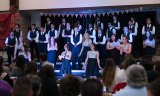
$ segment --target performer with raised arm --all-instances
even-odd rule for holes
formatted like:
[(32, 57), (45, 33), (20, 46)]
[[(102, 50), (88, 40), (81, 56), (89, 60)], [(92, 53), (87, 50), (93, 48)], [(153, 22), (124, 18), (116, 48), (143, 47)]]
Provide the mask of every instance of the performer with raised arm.
[(61, 61), (62, 59), (62, 64), (60, 70), (61, 75), (62, 73), (62, 76), (65, 76), (67, 74), (71, 74), (71, 66), (70, 62), (72, 55), (71, 51), (69, 51), (69, 45), (67, 44), (65, 44), (64, 47), (65, 52), (64, 50), (61, 55), (58, 56)]
[(78, 26), (75, 26), (74, 28), (74, 32), (72, 36), (71, 35), (71, 39), (72, 53), (72, 68), (74, 69), (78, 69), (76, 68), (81, 69), (81, 64), (78, 63), (78, 66), (76, 66), (76, 61), (80, 62), (78, 61), (80, 60), (78, 55), (79, 55), (81, 47), (82, 39), (82, 35), (79, 31)]
[(22, 38), (22, 31), (20, 30), (20, 26), (21, 25), (17, 24), (16, 23), (15, 28), (13, 31), (16, 38), (19, 39), (20, 35)]
[(48, 42), (49, 38), (48, 40), (48, 35), (45, 30), (43, 26), (42, 28), (41, 26), (40, 31), (37, 37), (38, 39), (38, 47), (39, 53), (47, 53), (47, 46)]
[(93, 43), (90, 45), (90, 48), (91, 50), (87, 52), (87, 56), (85, 61), (86, 67), (86, 74), (87, 78), (97, 78), (99, 75), (99, 69), (102, 69), (100, 65), (99, 54), (100, 53), (96, 50), (95, 46), (96, 47)]
[(11, 32), (9, 37), (7, 37), (5, 42), (6, 46), (6, 48), (8, 59), (8, 63), (11, 64), (12, 62), (12, 56), (14, 59), (14, 54), (15, 46), (17, 43), (17, 39), (14, 35), (14, 32)]
[(29, 41), (29, 45), (31, 53), (31, 58), (33, 61), (34, 57), (34, 50), (35, 50), (38, 61), (39, 61), (39, 57), (38, 44), (38, 33), (39, 35), (37, 28), (36, 30), (36, 25), (34, 24), (31, 25), (31, 30), (29, 30), (27, 37), (27, 38)]

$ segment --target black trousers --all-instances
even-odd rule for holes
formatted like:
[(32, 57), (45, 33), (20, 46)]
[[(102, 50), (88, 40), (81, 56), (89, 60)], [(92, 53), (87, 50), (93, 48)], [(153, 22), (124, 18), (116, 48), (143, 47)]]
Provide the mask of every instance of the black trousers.
[(29, 43), (31, 54), (31, 58), (33, 61), (34, 57), (34, 50), (36, 53), (37, 59), (39, 62), (39, 57), (38, 44), (34, 41), (29, 41)]
[(10, 65), (12, 62), (11, 58), (14, 57), (14, 53), (15, 47), (7, 47), (6, 52), (7, 50), (8, 62)]

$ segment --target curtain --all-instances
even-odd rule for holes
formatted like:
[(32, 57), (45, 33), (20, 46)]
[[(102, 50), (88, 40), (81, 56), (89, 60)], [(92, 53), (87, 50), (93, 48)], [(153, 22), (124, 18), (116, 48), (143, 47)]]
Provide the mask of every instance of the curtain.
[(2, 13), (4, 14), (0, 14), (0, 49), (4, 48), (5, 44), (5, 40), (7, 36), (8, 36), (10, 32), (10, 28), (11, 16), (9, 13)]

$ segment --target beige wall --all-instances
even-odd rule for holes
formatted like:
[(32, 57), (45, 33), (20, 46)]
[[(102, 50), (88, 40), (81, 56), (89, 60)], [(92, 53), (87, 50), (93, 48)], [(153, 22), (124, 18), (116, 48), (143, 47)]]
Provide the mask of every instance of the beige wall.
[(20, 10), (24, 10), (37, 9), (47, 9), (62, 8), (68, 8), (83, 7), (89, 7), (104, 6), (113, 6), (128, 5), (133, 5), (148, 4), (160, 4), (160, 0), (19, 0), (20, 2)]
[(9, 0), (0, 0), (0, 11), (8, 11), (9, 9), (9, 3), (10, 5)]

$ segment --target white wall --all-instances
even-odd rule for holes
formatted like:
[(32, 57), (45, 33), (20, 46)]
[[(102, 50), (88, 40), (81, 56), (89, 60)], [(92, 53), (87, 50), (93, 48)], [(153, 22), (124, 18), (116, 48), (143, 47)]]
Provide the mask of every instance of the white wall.
[(9, 11), (9, 7), (10, 5), (9, 0), (0, 0), (0, 11)]
[(160, 4), (160, 0), (18, 0), (20, 1), (19, 5), (20, 3), (20, 10), (25, 10), (40, 9), (47, 9), (62, 8), (69, 8), (84, 7), (91, 7), (106, 6), (113, 6), (128, 5), (133, 5), (148, 4)]

